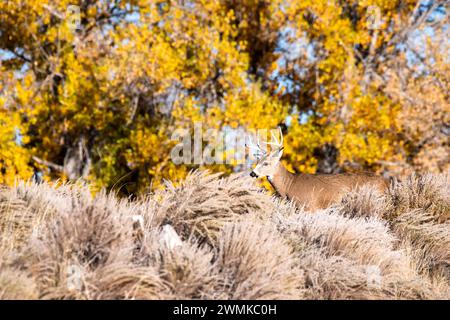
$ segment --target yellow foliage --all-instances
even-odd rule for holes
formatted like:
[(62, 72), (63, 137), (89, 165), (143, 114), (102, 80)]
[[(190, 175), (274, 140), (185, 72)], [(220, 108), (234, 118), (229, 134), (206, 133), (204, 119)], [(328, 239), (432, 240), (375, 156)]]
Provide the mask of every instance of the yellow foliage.
[[(11, 185), (19, 179), (30, 179), (33, 172), (28, 165), (29, 160), (29, 152), (18, 143), (18, 135), (20, 132), (21, 124), (18, 115), (7, 112), (4, 101), (0, 100), (0, 184), (6, 184)], [(26, 139), (22, 138), (21, 143), (27, 143)]]
[[(70, 21), (70, 0), (23, 0), (19, 4), (9, 1), (0, 2), (0, 60), (2, 64), (0, 82), (0, 182), (12, 183), (15, 176), (27, 178), (35, 168), (41, 170), (45, 179), (66, 178), (71, 173), (88, 180), (98, 187), (124, 187), (130, 194), (146, 190), (149, 186), (158, 187), (164, 178), (176, 180), (197, 166), (189, 164), (174, 165), (169, 156), (175, 142), (170, 140), (171, 134), (180, 127), (191, 131), (194, 122), (202, 122), (204, 129), (228, 130), (283, 127), (285, 132), (285, 164), (291, 170), (314, 173), (320, 161), (314, 151), (327, 143), (339, 150), (337, 162), (343, 168), (355, 164), (366, 170), (383, 170), (383, 162), (406, 162), (420, 154), (422, 130), (414, 133), (406, 125), (414, 112), (406, 100), (395, 76), (385, 77), (401, 60), (403, 72), (408, 69), (405, 54), (394, 41), (409, 22), (417, 1), (384, 0), (344, 1), (331, 0), (217, 1), (197, 0), (191, 1), (119, 0), (111, 2), (91, 1), (80, 7), (79, 26), (75, 30)], [(448, 63), (441, 54), (429, 51), (435, 63), (433, 73), (445, 87)], [(435, 100), (439, 110), (448, 105), (444, 93), (435, 86), (426, 90), (441, 98)], [(210, 169), (230, 172), (241, 166), (239, 162), (228, 165), (210, 165)], [(410, 92), (426, 79), (418, 77), (406, 84)], [(370, 14), (375, 7), (381, 18), (375, 29)], [(53, 164), (47, 168), (33, 160), (32, 155)], [(19, 143), (16, 138), (18, 131), (23, 139)], [(236, 150), (227, 150), (228, 155), (236, 154)], [(446, 149), (442, 142), (438, 149)]]

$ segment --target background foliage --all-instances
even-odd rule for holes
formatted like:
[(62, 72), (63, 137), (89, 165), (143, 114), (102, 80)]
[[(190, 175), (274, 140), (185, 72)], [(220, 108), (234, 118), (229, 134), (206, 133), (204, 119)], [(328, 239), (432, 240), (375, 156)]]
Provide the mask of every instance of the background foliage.
[[(100, 187), (121, 186), (124, 193), (133, 193), (158, 186), (162, 178), (177, 179), (186, 175), (192, 166), (172, 164), (170, 151), (174, 144), (169, 138), (176, 128), (191, 129), (194, 121), (202, 121), (208, 128), (273, 128), (280, 125), (285, 133), (285, 163), (290, 169), (306, 172), (329, 172), (369, 170), (396, 175), (418, 170), (437, 172), (448, 171), (450, 120), (448, 92), (449, 56), (447, 7), (444, 1), (384, 0), (348, 1), (326, 0), (245, 0), (233, 1), (77, 0), (8, 0), (0, 2), (0, 183), (12, 184), (17, 177), (28, 179), (33, 175), (47, 179), (85, 179)], [(80, 6), (81, 22), (79, 30), (73, 31), (67, 17), (68, 5)], [(368, 14), (375, 5), (381, 12), (381, 23), (374, 29)], [(233, 166), (215, 165), (212, 170), (233, 171)]]

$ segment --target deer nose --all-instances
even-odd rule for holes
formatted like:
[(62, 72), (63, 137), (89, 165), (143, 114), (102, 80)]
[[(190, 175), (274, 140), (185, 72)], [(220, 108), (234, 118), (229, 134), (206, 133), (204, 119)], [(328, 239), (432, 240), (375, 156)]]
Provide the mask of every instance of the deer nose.
[(257, 178), (259, 176), (254, 172), (252, 171), (250, 174), (251, 177)]

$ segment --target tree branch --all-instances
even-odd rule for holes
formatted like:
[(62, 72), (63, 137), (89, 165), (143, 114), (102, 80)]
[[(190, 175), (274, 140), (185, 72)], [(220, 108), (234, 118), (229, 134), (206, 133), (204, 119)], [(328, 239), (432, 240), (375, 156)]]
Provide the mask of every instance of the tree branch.
[(60, 165), (58, 165), (52, 162), (50, 162), (35, 156), (32, 156), (32, 159), (39, 164), (42, 165), (46, 166), (56, 171), (63, 172), (64, 172), (64, 167)]

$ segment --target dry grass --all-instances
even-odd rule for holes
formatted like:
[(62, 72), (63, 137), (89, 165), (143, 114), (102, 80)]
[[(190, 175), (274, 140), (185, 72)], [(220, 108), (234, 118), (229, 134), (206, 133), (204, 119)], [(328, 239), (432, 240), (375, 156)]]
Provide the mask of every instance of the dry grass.
[(421, 175), (413, 174), (402, 182), (397, 181), (393, 183), (389, 189), (388, 198), (391, 206), (391, 210), (385, 217), (393, 219), (397, 216), (414, 209), (422, 209), (431, 215), (436, 223), (446, 222), (450, 219), (450, 174), (434, 175), (429, 174)]
[(351, 217), (376, 217), (386, 221), (399, 240), (398, 246), (408, 251), (413, 263), (420, 274), (428, 276), (438, 282), (443, 282), (448, 286), (450, 282), (450, 178), (449, 174), (435, 175), (428, 174), (422, 175), (413, 174), (402, 181), (394, 181), (386, 194), (382, 195), (369, 188), (364, 188), (348, 193), (334, 209), (341, 214)]
[[(289, 202), (270, 197), (247, 177), (236, 175), (224, 178), (204, 172), (194, 172), (176, 187), (168, 181), (165, 189), (135, 201), (121, 200), (111, 194), (100, 193), (93, 196), (86, 185), (56, 185), (19, 183), (15, 188), (0, 189), (0, 299), (295, 299), (449, 299), (450, 274), (449, 176), (412, 176), (402, 182), (393, 183), (385, 195), (368, 188), (362, 188), (349, 193), (338, 203), (325, 210), (309, 213), (304, 212)], [(167, 225), (171, 225), (182, 241), (168, 241)]]
[[(221, 235), (215, 265), (218, 270), (220, 281), (215, 291), (219, 293), (218, 298), (238, 300), (247, 299), (294, 299), (299, 297), (298, 282), (299, 274), (294, 266), (295, 262), (290, 248), (280, 236), (273, 224), (263, 224), (249, 220), (244, 222), (233, 224), (225, 227)], [(218, 296), (216, 292), (213, 297)]]
[(144, 200), (142, 204), (135, 210), (136, 214), (142, 215), (148, 223), (147, 227), (156, 227), (165, 224), (171, 224), (179, 235), (184, 239), (194, 236), (201, 242), (215, 243), (217, 236), (225, 224), (238, 220), (243, 216), (253, 213), (267, 216), (270, 212), (273, 205), (270, 198), (258, 187), (254, 184), (250, 177), (239, 175), (234, 175), (220, 179), (220, 174), (209, 175), (207, 171), (192, 173), (176, 187), (167, 180), (165, 189)]

